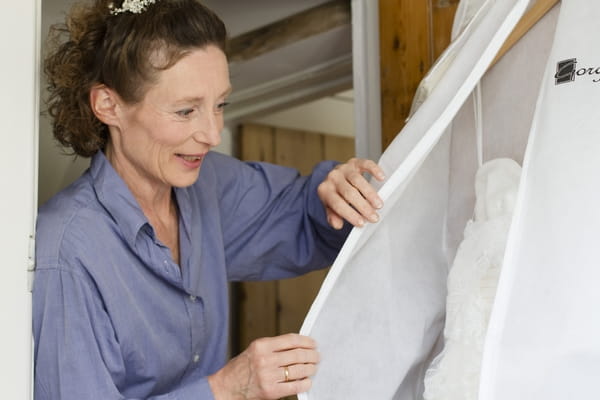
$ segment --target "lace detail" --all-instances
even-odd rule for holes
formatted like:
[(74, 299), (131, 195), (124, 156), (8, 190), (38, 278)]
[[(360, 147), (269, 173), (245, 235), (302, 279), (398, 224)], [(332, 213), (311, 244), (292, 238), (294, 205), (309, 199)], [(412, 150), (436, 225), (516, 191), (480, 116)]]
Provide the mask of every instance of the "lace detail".
[(449, 274), (447, 285), (448, 289), (444, 346), (443, 350), (433, 361), (425, 376), (425, 388), (424, 399), (429, 400), (477, 400), (483, 344), (500, 274), (507, 237), (514, 207), (520, 174), (520, 167), (515, 161), (507, 159), (497, 159), (484, 164), (477, 173), (475, 186), (477, 199), (474, 218), (467, 223), (464, 232), (464, 236)]

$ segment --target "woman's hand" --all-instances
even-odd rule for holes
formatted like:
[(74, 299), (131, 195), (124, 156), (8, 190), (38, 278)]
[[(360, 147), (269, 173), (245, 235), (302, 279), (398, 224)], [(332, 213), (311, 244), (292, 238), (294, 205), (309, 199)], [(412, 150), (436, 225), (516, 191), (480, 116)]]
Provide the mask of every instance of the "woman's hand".
[(223, 368), (213, 375), (209, 376), (208, 380), (216, 400), (244, 400), (275, 399), (307, 391), (311, 385), (310, 376), (314, 375), (319, 358), (314, 339), (296, 334), (287, 334), (281, 336), (257, 339), (242, 353), (227, 363)]
[(336, 229), (342, 229), (344, 219), (355, 226), (362, 227), (366, 221), (377, 222), (379, 218), (377, 212), (384, 204), (375, 190), (362, 175), (365, 172), (370, 174), (376, 179), (380, 181), (386, 178), (382, 169), (374, 162), (370, 160), (353, 158), (346, 162), (335, 167), (318, 187), (318, 194), (326, 209), (329, 224)]

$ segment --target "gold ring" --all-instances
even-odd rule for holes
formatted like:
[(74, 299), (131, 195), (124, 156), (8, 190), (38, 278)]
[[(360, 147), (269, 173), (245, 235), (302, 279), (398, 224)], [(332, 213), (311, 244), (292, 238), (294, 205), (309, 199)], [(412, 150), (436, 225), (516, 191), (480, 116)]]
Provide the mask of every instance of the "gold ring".
[(288, 382), (289, 380), (289, 370), (287, 366), (286, 366), (282, 368), (284, 369), (283, 370), (285, 378), (285, 382)]

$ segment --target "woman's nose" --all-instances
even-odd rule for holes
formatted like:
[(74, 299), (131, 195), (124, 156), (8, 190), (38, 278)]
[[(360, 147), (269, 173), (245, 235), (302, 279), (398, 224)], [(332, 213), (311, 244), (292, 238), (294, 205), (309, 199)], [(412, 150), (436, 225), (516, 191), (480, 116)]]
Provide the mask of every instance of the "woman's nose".
[(220, 144), (221, 140), (221, 135), (223, 127), (223, 120), (221, 114), (208, 113), (207, 117), (202, 119), (201, 123), (196, 134), (194, 135), (194, 139), (199, 142), (202, 142), (214, 147)]

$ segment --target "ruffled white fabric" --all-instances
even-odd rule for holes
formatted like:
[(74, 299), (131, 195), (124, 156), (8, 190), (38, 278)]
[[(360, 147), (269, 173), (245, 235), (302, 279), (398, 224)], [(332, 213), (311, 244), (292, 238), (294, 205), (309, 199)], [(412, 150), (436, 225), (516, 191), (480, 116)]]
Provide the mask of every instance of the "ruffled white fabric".
[(521, 170), (520, 166), (513, 160), (504, 158), (486, 162), (477, 172), (475, 185), (476, 199), (474, 218), (468, 222), (464, 231), (464, 238), (458, 249), (454, 262), (448, 277), (448, 289), (446, 319), (444, 334), (444, 349), (434, 360), (426, 373), (424, 399), (429, 400), (477, 400), (483, 345), (500, 272), (509, 228), (516, 198)]

